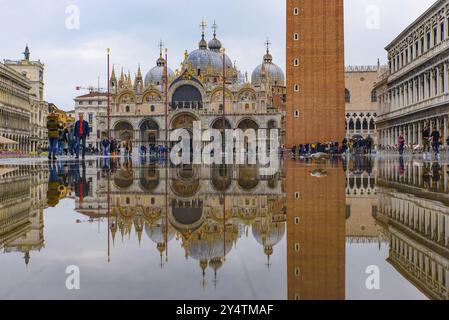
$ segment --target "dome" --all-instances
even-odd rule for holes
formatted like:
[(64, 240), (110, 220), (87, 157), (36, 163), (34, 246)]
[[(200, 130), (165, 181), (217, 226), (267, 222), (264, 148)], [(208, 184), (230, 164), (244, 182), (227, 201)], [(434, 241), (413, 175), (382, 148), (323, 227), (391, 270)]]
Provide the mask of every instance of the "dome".
[(196, 260), (201, 261), (209, 261), (216, 258), (220, 258), (227, 255), (231, 251), (233, 247), (233, 243), (232, 239), (226, 240), (226, 249), (224, 242), (223, 234), (220, 234), (218, 238), (210, 239), (202, 238), (197, 235), (196, 236), (188, 250), (189, 256)]
[(283, 239), (285, 232), (285, 223), (269, 223), (266, 227), (259, 221), (254, 223), (252, 227), (252, 231), (253, 235), (257, 242), (266, 247), (272, 247), (279, 243)]
[[(148, 72), (145, 77), (145, 86), (147, 86), (151, 84), (156, 85), (161, 85), (163, 81), (165, 65), (165, 61), (162, 56), (162, 52), (159, 58), (156, 63), (157, 65)], [(169, 78), (175, 76), (174, 72), (169, 68), (167, 68)]]
[[(205, 74), (210, 66), (212, 70), (212, 73), (217, 74), (222, 74), (223, 70), (223, 65), (222, 54), (218, 52), (205, 49), (201, 48), (190, 53), (188, 57), (188, 62), (191, 63), (194, 70), (200, 70), (201, 74)], [(232, 68), (233, 66), (231, 59), (225, 54), (225, 62), (227, 68)]]
[(271, 80), (271, 86), (285, 86), (285, 76), (283, 70), (277, 65), (272, 62), (273, 58), (271, 54), (267, 51), (266, 55), (264, 57), (264, 62), (256, 68), (252, 74), (252, 85), (256, 86), (260, 86), (263, 74), (263, 69), (266, 74), (268, 74)]
[[(166, 228), (165, 223), (162, 223), (160, 219), (160, 221), (152, 225), (148, 224), (149, 223), (145, 224), (145, 233), (147, 234), (148, 238), (152, 240), (155, 243), (164, 243), (166, 239), (165, 240), (166, 234)], [(168, 242), (169, 242), (173, 239), (175, 234), (174, 233), (173, 229), (169, 227), (168, 232)]]
[(214, 38), (210, 41), (209, 42), (208, 46), (211, 51), (214, 51), (219, 52), (222, 47), (222, 45), (220, 41), (214, 36)]

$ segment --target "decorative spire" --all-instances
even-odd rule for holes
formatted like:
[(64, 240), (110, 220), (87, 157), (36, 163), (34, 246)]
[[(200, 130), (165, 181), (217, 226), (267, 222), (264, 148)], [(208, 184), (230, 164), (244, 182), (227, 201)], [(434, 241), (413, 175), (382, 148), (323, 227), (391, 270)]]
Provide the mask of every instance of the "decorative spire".
[(111, 78), (110, 80), (115, 82), (116, 81), (115, 66), (114, 64), (112, 70)]
[(163, 67), (165, 66), (165, 59), (163, 57), (163, 52), (164, 44), (161, 39), (158, 45), (160, 50), (160, 56), (157, 61), (156, 63), (158, 65), (156, 66)]
[(268, 37), (265, 43), (266, 49), (266, 53), (264, 57), (264, 62), (269, 63), (271, 63), (273, 59), (272, 55), (271, 55), (269, 50), (271, 45), (271, 43), (269, 39)]
[(161, 59), (163, 54), (164, 42), (163, 44), (162, 40), (160, 40), (158, 46), (159, 44), (160, 54)]
[(203, 17), (200, 24), (200, 27), (202, 31), (202, 38), (199, 44), (199, 48), (202, 49), (207, 49), (207, 42), (205, 40), (205, 30), (207, 26), (206, 20)]
[(136, 78), (138, 80), (142, 80), (143, 77), (142, 76), (140, 64), (138, 66), (138, 70)]
[(218, 24), (217, 26), (215, 19), (214, 22), (212, 26), (213, 34), (214, 38), (216, 38), (216, 33), (218, 28)]
[(130, 71), (128, 71), (127, 82), (128, 86), (131, 87), (132, 87), (132, 84)]
[(205, 34), (205, 30), (207, 27), (207, 23), (204, 17), (203, 17), (200, 23), (200, 27), (202, 31), (202, 38), (204, 39)]
[(27, 59), (29, 62), (30, 56), (30, 51), (27, 43), (26, 46), (24, 53), (23, 51), (23, 53), (26, 61)]
[(125, 81), (125, 77), (123, 69), (123, 68), (122, 66), (121, 71), (120, 81), (123, 82)]
[(265, 45), (267, 49), (266, 53), (269, 54), (269, 50), (271, 45), (271, 43), (268, 37), (265, 43)]

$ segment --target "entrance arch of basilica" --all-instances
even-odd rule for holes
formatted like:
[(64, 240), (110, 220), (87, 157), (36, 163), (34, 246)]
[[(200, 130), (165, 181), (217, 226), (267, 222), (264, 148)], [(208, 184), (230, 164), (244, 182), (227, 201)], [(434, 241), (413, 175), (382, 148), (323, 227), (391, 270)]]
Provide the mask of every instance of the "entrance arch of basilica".
[(121, 141), (127, 141), (128, 139), (133, 140), (134, 138), (134, 129), (132, 125), (128, 122), (124, 121), (119, 121), (114, 127), (114, 137), (117, 139)]
[(140, 138), (141, 142), (145, 145), (156, 146), (158, 142), (159, 138), (160, 128), (158, 124), (155, 120), (151, 119), (146, 119), (141, 123), (140, 128)]

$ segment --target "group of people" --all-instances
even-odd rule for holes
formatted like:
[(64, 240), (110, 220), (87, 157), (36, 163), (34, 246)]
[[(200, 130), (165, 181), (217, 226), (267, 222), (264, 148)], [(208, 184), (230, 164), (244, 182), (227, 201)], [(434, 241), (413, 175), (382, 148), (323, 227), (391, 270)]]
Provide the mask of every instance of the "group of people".
[[(429, 154), (432, 149), (436, 156), (440, 156), (440, 149), (444, 142), (443, 141), (444, 137), (441, 135), (439, 130), (435, 128), (432, 130), (426, 126), (422, 132), (422, 146), (417, 146), (412, 149), (420, 148), (424, 155)], [(402, 134), (398, 136), (397, 143), (397, 147), (400, 154), (403, 155), (405, 151), (406, 147), (406, 141)], [(446, 139), (446, 143), (449, 148), (449, 135)]]
[[(313, 154), (320, 153), (325, 153), (334, 155), (342, 153), (342, 146), (337, 142), (331, 142), (323, 143), (317, 142), (315, 143), (301, 144), (297, 146), (296, 145), (292, 146), (291, 150), (292, 158), (296, 158), (297, 156), (301, 157)], [(283, 156), (285, 152), (285, 146), (283, 145), (280, 149), (280, 155)]]
[(371, 136), (369, 136), (366, 138), (353, 139), (349, 140), (345, 138), (343, 141), (344, 152), (342, 153), (361, 154), (365, 154), (363, 155), (371, 154), (374, 147), (374, 142)]
[(48, 156), (49, 160), (56, 160), (58, 155), (65, 153), (67, 155), (76, 156), (76, 159), (79, 159), (80, 149), (83, 160), (85, 158), (86, 150), (86, 140), (90, 135), (91, 128), (89, 127), (89, 123), (83, 119), (83, 115), (81, 113), (78, 121), (74, 125), (70, 125), (64, 128), (64, 124), (59, 119), (58, 114), (53, 113), (48, 116), (47, 123), (49, 145), (48, 148)]

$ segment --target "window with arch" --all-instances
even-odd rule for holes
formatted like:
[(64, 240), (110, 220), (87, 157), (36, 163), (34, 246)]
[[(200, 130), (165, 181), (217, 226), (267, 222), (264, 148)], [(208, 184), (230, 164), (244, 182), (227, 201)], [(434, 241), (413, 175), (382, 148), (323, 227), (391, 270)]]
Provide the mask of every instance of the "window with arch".
[(128, 105), (125, 107), (125, 110), (128, 114), (130, 111), (130, 106)]
[(371, 102), (377, 102), (377, 94), (376, 90), (373, 90), (371, 93)]
[(345, 89), (345, 101), (346, 103), (350, 103), (351, 101), (351, 95), (349, 90), (347, 89)]
[(355, 125), (353, 119), (351, 119), (349, 123), (349, 130), (354, 130), (355, 129)]
[(374, 129), (375, 131), (375, 123), (374, 119), (371, 119), (370, 122), (369, 129), (373, 131)]
[(153, 112), (155, 111), (155, 106), (153, 105), (150, 106), (150, 111)]
[(363, 130), (366, 130), (364, 131), (368, 130), (369, 124), (368, 126), (368, 121), (365, 119), (363, 122), (363, 127), (362, 125)]
[(356, 130), (359, 131), (360, 131), (362, 127), (360, 119), (357, 119), (356, 124)]

